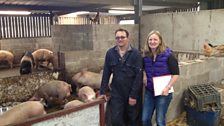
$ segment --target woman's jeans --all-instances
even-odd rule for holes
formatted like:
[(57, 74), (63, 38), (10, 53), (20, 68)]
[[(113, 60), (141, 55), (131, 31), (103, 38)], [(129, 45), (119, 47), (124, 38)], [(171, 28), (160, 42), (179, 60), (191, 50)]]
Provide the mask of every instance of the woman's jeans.
[(166, 126), (166, 114), (170, 103), (172, 98), (172, 93), (168, 93), (170, 94), (167, 96), (154, 96), (154, 92), (152, 91), (148, 91), (146, 88), (144, 96), (143, 111), (142, 120), (143, 126), (152, 126), (152, 118), (154, 110), (156, 111), (156, 120), (157, 126)]

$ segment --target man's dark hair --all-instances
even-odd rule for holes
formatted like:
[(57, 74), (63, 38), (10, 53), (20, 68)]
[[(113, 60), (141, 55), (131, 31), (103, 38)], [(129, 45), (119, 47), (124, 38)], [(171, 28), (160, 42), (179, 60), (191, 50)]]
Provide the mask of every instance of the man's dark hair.
[(115, 36), (118, 31), (122, 31), (126, 33), (126, 37), (129, 37), (129, 32), (125, 29), (120, 28), (115, 31)]

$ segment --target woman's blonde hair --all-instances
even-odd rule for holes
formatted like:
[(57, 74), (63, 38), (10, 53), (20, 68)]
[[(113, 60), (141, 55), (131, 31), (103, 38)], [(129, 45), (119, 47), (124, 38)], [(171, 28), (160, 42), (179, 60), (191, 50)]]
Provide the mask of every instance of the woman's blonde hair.
[(145, 41), (145, 45), (143, 51), (143, 57), (150, 56), (148, 57), (153, 57), (152, 51), (150, 47), (148, 45), (149, 37), (154, 34), (158, 36), (159, 37), (160, 43), (158, 47), (155, 52), (157, 53), (155, 54), (159, 54), (165, 51), (166, 47), (166, 46), (161, 35), (159, 31), (152, 31), (148, 34), (146, 42)]

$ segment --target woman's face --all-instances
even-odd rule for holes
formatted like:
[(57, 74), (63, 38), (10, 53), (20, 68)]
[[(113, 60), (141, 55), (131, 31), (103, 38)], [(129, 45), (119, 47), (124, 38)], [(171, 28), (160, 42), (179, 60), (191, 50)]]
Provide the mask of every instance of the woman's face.
[(150, 35), (152, 36), (149, 36), (148, 40), (148, 44), (149, 48), (154, 49), (158, 48), (158, 47), (161, 42), (158, 35), (154, 34)]

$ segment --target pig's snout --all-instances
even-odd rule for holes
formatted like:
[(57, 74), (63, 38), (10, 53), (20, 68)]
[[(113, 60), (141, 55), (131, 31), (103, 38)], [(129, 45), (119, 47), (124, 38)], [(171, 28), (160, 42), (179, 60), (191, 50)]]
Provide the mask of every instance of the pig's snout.
[(70, 97), (71, 95), (71, 93), (69, 92), (67, 92), (66, 97)]

